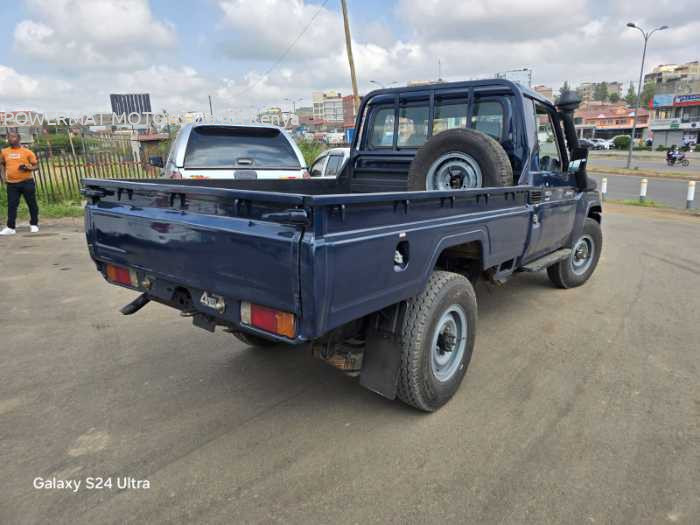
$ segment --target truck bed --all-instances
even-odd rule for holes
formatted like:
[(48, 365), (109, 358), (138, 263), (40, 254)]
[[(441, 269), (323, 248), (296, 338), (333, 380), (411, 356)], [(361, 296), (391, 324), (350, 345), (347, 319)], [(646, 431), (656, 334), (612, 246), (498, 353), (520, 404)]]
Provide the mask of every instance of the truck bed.
[[(91, 255), (104, 275), (105, 262), (132, 268), (154, 285), (146, 292), (154, 299), (183, 310), (205, 314), (218, 323), (256, 334), (256, 329), (240, 325), (240, 301), (248, 301), (296, 315), (296, 336), (286, 341), (296, 343), (320, 337), (332, 329), (420, 293), (443, 249), (470, 242), (478, 243), (483, 268), (497, 267), (504, 263), (516, 268), (525, 252), (533, 208), (528, 204), (533, 188), (528, 186), (435, 192), (348, 193), (344, 180), (237, 181), (233, 180), (113, 180), (85, 179), (87, 237)], [(227, 306), (222, 313), (197, 300), (205, 292), (223, 297)], [(400, 265), (395, 260), (397, 249), (404, 255)], [(190, 296), (192, 304), (182, 304), (181, 297)]]

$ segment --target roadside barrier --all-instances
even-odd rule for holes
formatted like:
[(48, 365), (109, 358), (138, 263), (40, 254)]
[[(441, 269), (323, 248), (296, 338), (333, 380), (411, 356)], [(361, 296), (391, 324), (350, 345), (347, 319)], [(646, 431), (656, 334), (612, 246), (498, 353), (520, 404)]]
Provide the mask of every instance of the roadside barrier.
[(641, 179), (640, 187), (640, 191), (639, 202), (644, 203), (646, 199), (647, 191), (648, 181), (645, 177)]
[(686, 201), (686, 209), (690, 209), (693, 207), (693, 203), (695, 195), (695, 185), (696, 185), (695, 181), (689, 181), (688, 183), (688, 187)]
[(603, 177), (601, 183), (601, 188), (602, 200), (604, 201), (606, 200), (607, 192), (607, 184), (608, 182), (607, 177)]

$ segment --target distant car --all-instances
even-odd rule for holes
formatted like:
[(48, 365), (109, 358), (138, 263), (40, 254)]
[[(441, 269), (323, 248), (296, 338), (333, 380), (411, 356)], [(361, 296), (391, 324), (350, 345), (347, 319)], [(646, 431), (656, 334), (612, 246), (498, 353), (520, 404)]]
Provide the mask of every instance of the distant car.
[(254, 124), (240, 125), (196, 123), (183, 126), (175, 138), (165, 163), (162, 157), (150, 157), (149, 164), (163, 168), (162, 177), (177, 179), (229, 179), (246, 180), (265, 179), (299, 179), (308, 177), (305, 160), (301, 151), (286, 130), (275, 126)]
[(585, 139), (581, 138), (583, 139), (578, 139), (579, 146), (584, 147), (590, 150), (597, 149), (598, 149), (596, 144), (592, 141), (589, 139)]
[(310, 169), (311, 178), (324, 177), (322, 178), (336, 177), (342, 170), (350, 155), (350, 148), (331, 148), (321, 153), (313, 162)]
[(590, 138), (592, 139), (587, 139), (594, 145), (593, 149), (598, 149), (600, 150), (605, 149), (605, 150), (609, 149), (614, 146), (613, 145), (611, 141), (600, 138)]

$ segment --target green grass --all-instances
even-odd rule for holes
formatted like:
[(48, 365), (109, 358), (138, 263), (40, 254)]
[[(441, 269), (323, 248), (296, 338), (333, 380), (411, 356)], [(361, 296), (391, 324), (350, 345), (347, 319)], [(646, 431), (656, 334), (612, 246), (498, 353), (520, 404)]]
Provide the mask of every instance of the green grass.
[(610, 201), (612, 202), (616, 202), (621, 204), (628, 205), (643, 207), (656, 208), (662, 208), (666, 207), (666, 206), (655, 201), (648, 199), (647, 198), (644, 202), (640, 202), (639, 199), (623, 199), (625, 200)]
[[(62, 200), (58, 202), (48, 202), (42, 197), (37, 198), (39, 209), (40, 220), (43, 218), (52, 218), (81, 217), (83, 214), (83, 206), (79, 200), (69, 199)], [(0, 188), (0, 224), (5, 225), (7, 217), (7, 194), (4, 188)], [(29, 219), (29, 211), (23, 198), (21, 198), (18, 213), (18, 220), (25, 220)]]

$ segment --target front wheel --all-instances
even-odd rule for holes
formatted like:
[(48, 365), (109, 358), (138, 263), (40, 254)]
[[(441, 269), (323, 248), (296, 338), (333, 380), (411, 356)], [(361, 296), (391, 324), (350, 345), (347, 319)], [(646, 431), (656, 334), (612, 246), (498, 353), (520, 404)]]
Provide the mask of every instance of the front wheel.
[(682, 166), (686, 167), (689, 166), (689, 160), (685, 159), (683, 160), (682, 161)]
[(458, 274), (436, 270), (431, 276), (425, 291), (408, 301), (401, 332), (401, 360), (397, 395), (402, 401), (424, 411), (431, 412), (441, 407), (454, 395), (461, 383), (470, 361), (475, 340), (477, 313), (477, 305), (474, 290), (469, 280)]
[(598, 263), (602, 248), (602, 231), (599, 223), (591, 218), (585, 218), (583, 231), (573, 244), (572, 251), (569, 257), (547, 268), (548, 275), (553, 284), (560, 288), (570, 288), (582, 285), (588, 280), (593, 273)]

